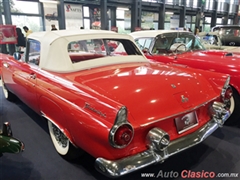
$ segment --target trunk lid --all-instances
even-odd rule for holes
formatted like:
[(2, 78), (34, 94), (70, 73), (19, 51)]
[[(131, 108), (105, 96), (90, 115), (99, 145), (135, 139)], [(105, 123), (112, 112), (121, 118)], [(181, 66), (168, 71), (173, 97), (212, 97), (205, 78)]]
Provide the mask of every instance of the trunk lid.
[(195, 108), (216, 97), (217, 95), (208, 82), (202, 75), (195, 72), (188, 68), (163, 65), (157, 63), (153, 64), (149, 63), (136, 63), (129, 65), (125, 65), (111, 66), (92, 69), (84, 72), (80, 72), (71, 77), (76, 77), (71, 80), (77, 83), (82, 83), (95, 91), (124, 105), (128, 108), (129, 114), (131, 114), (134, 120), (141, 124), (144, 123), (148, 123), (157, 119), (165, 118), (174, 115), (185, 112), (191, 109)]

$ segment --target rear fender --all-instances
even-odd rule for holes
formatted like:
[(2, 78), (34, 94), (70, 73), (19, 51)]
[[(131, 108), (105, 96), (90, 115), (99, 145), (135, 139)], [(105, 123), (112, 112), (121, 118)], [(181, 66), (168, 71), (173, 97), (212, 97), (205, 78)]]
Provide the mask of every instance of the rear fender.
[(66, 119), (64, 113), (64, 112), (60, 106), (57, 103), (50, 99), (44, 96), (42, 96), (39, 101), (40, 103), (40, 108), (41, 116), (47, 120), (51, 121), (54, 125), (58, 127), (61, 132), (68, 138), (73, 145), (74, 145), (74, 143), (71, 135), (66, 126), (67, 126)]
[(216, 72), (204, 71), (204, 69), (202, 74), (208, 81), (209, 79), (209, 82), (217, 93), (219, 93), (220, 90), (220, 93), (226, 81), (229, 76), (228, 74), (218, 73)]

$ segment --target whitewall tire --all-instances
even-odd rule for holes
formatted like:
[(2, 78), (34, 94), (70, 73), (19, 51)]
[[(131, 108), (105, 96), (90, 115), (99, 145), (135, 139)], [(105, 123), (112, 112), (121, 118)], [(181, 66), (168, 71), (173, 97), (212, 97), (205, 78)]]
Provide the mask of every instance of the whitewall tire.
[(233, 91), (233, 95), (231, 99), (230, 100), (230, 104), (229, 109), (232, 114), (231, 115), (227, 120), (225, 124), (228, 125), (232, 125), (234, 126), (239, 124), (240, 126), (240, 112), (239, 114), (240, 108), (240, 96), (237, 90), (233, 88), (232, 87)]
[(16, 100), (16, 96), (7, 89), (3, 80), (3, 78), (1, 78), (1, 80), (2, 88), (5, 99), (10, 100), (8, 101), (12, 101)]
[(78, 158), (79, 156), (83, 154), (83, 151), (73, 146), (69, 140), (61, 130), (55, 125), (50, 121), (48, 121), (48, 125), (50, 136), (52, 140), (54, 146), (56, 150), (64, 159), (71, 160)]

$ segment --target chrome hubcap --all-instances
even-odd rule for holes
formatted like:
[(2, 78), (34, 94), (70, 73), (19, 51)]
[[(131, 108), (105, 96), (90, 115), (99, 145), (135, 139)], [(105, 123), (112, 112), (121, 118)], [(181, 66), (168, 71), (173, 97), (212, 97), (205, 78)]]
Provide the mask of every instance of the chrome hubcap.
[(68, 144), (68, 138), (58, 129), (60, 128), (58, 128), (53, 124), (52, 123), (52, 128), (54, 136), (60, 147), (61, 146), (64, 148), (66, 148)]

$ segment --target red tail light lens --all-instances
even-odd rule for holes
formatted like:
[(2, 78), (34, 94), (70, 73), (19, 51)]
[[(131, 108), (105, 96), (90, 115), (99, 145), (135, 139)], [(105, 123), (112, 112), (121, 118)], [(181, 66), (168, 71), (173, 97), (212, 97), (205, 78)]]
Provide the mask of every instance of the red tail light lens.
[(133, 137), (133, 131), (131, 127), (132, 126), (130, 126), (126, 124), (125, 124), (121, 126), (120, 126), (115, 133), (114, 137), (114, 141), (117, 146), (124, 146), (128, 145), (131, 141)]

